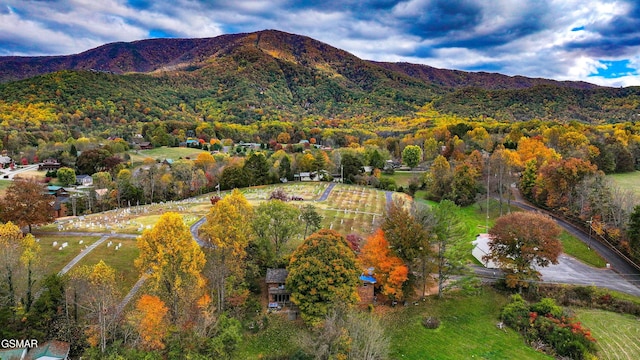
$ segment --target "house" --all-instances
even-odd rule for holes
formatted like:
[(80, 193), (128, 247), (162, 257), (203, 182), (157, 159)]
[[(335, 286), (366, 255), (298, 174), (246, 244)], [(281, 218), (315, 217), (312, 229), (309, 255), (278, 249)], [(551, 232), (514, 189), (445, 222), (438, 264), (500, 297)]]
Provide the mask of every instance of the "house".
[(42, 344), (40, 344), (36, 347), (29, 350), (24, 360), (69, 360), (70, 344), (66, 342), (53, 340), (54, 341), (48, 341)]
[(137, 144), (140, 150), (146, 150), (153, 149), (153, 145), (149, 142), (141, 142)]
[(91, 176), (87, 175), (76, 175), (76, 184), (82, 186), (92, 186), (93, 184), (93, 179)]
[(269, 308), (279, 309), (290, 304), (290, 293), (285, 287), (286, 279), (288, 275), (288, 271), (282, 268), (274, 269), (269, 268), (267, 271), (265, 281), (268, 288)]
[(4, 168), (10, 166), (11, 163), (13, 163), (13, 161), (10, 157), (6, 156), (0, 156), (0, 168)]
[(50, 185), (48, 186), (47, 187), (47, 191), (49, 195), (52, 195), (56, 197), (69, 197), (69, 192), (61, 186)]
[(38, 344), (37, 340), (28, 340), (21, 346), (28, 346), (24, 347), (9, 349), (0, 349), (0, 359), (15, 360), (69, 360), (70, 344), (62, 341), (48, 341), (42, 344)]
[(476, 239), (471, 243), (475, 246), (472, 251), (472, 255), (477, 259), (487, 268), (491, 269), (495, 269), (499, 268), (498, 264), (497, 264), (492, 261), (487, 261), (483, 260), (484, 255), (489, 255), (490, 251), (489, 247), (489, 243), (491, 239), (489, 234), (483, 233), (485, 234), (479, 234)]
[(39, 164), (38, 169), (38, 170), (43, 171), (57, 171), (62, 165), (57, 160), (52, 158), (48, 158)]

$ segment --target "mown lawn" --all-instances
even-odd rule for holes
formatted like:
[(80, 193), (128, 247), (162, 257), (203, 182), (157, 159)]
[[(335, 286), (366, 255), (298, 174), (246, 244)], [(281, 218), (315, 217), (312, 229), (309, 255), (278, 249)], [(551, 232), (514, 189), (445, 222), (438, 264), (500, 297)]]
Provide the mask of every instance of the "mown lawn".
[[(139, 272), (134, 265), (134, 260), (138, 257), (139, 253), (136, 243), (136, 239), (110, 238), (103, 243), (88, 254), (75, 266), (77, 267), (87, 265), (92, 266), (103, 260), (109, 266), (116, 270), (116, 281), (123, 297), (133, 286), (140, 276)], [(123, 244), (118, 250), (114, 250), (117, 244)], [(108, 244), (111, 241), (112, 243), (109, 247)]]
[[(390, 359), (495, 359), (553, 359), (527, 346), (519, 334), (509, 329), (501, 330), (496, 327), (500, 310), (507, 300), (505, 296), (497, 293), (489, 288), (477, 295), (471, 296), (457, 295), (439, 300), (433, 296), (417, 305), (399, 306), (394, 308), (378, 306), (374, 312), (380, 316), (390, 342)], [(288, 321), (284, 318), (270, 315), (268, 328), (256, 334), (246, 333), (239, 349), (234, 355), (234, 359), (289, 358), (298, 348), (299, 334), (307, 329), (301, 323)], [(433, 330), (426, 329), (421, 323), (424, 316), (437, 316), (441, 321), (440, 328)]]
[(604, 360), (614, 359), (618, 360), (627, 359), (631, 360), (640, 359), (640, 331), (640, 326), (638, 318), (630, 315), (590, 309), (576, 309), (577, 318), (583, 325), (591, 330), (593, 336), (596, 340), (599, 351), (598, 358)]
[[(99, 237), (85, 236), (56, 236), (52, 235), (36, 235), (36, 239), (39, 239), (39, 243), (41, 247), (41, 256), (43, 260), (40, 264), (43, 267), (46, 274), (58, 272), (74, 258), (82, 252), (80, 250), (100, 239)], [(59, 251), (61, 245), (67, 241), (68, 246)], [(58, 243), (54, 248), (53, 244), (54, 242)], [(79, 244), (81, 240), (83, 244)]]
[(633, 172), (607, 175), (607, 178), (611, 179), (613, 182), (623, 190), (627, 190), (631, 191), (638, 196), (640, 196), (640, 171), (635, 171)]
[(563, 231), (560, 237), (563, 247), (563, 252), (578, 259), (584, 263), (595, 267), (602, 268), (606, 267), (606, 261), (596, 252), (586, 244), (565, 231)]
[(198, 154), (205, 151), (200, 149), (181, 147), (160, 147), (148, 150), (130, 150), (129, 153), (131, 157), (131, 161), (135, 164), (138, 163), (142, 163), (145, 158), (151, 158), (155, 160), (163, 160), (168, 159), (177, 160), (181, 158), (185, 158), (195, 159)]
[(381, 177), (384, 178), (389, 178), (395, 181), (397, 186), (401, 186), (405, 188), (409, 185), (410, 181), (415, 178), (419, 179), (423, 176), (423, 172), (401, 171), (395, 171), (393, 175), (382, 174)]
[[(501, 307), (507, 302), (506, 297), (486, 288), (480, 296), (456, 296), (439, 300), (433, 296), (420, 305), (396, 308), (384, 317), (391, 337), (391, 359), (519, 359), (553, 359), (545, 354), (537, 352), (525, 344), (521, 336), (511, 329), (499, 330), (496, 325)], [(422, 324), (422, 319), (426, 316), (436, 316), (441, 322), (439, 329), (426, 329)]]

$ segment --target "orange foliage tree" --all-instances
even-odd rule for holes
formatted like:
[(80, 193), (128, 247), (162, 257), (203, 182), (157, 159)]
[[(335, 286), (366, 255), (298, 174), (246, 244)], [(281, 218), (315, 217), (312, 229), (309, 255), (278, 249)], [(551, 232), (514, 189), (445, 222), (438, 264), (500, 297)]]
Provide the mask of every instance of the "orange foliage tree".
[(130, 322), (134, 325), (140, 337), (141, 343), (141, 347), (146, 350), (159, 350), (165, 348), (164, 340), (168, 333), (168, 322), (167, 315), (168, 309), (163, 301), (159, 297), (145, 294), (136, 302), (136, 313), (130, 318)]
[(382, 294), (390, 297), (399, 299), (403, 297), (402, 286), (408, 277), (408, 268), (400, 258), (394, 255), (391, 251), (382, 229), (377, 229), (374, 234), (369, 237), (362, 248), (359, 257), (360, 265), (364, 268), (374, 268), (377, 285), (381, 290)]

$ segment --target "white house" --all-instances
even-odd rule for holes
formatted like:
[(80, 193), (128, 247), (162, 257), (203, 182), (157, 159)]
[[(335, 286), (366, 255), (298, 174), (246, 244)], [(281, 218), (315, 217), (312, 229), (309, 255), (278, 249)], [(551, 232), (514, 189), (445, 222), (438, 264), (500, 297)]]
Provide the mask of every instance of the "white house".
[(490, 253), (489, 247), (489, 243), (491, 239), (489, 234), (483, 233), (485, 234), (479, 234), (476, 239), (471, 243), (475, 246), (472, 251), (472, 255), (477, 259), (487, 268), (496, 269), (500, 267), (492, 261), (484, 261), (482, 257)]
[(76, 184), (80, 185), (81, 186), (92, 186), (93, 184), (93, 180), (91, 176), (87, 175), (76, 175)]

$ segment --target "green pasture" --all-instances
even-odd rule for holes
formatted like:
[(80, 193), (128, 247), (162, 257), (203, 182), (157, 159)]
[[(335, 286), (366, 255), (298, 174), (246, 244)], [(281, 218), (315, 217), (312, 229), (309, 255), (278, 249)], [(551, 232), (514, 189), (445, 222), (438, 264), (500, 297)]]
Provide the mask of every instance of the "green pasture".
[[(139, 249), (137, 248), (136, 239), (122, 238), (117, 238), (113, 237), (106, 240), (100, 245), (84, 257), (76, 266), (83, 266), (85, 265), (92, 266), (103, 260), (109, 266), (116, 270), (116, 280), (123, 297), (131, 289), (140, 276), (138, 271), (133, 264), (139, 253)], [(122, 244), (117, 251), (116, 248), (118, 244)], [(108, 244), (111, 240), (111, 245)]]
[[(101, 237), (89, 236), (57, 236), (53, 234), (39, 234), (35, 236), (39, 241), (41, 249), (41, 257), (43, 260), (40, 264), (44, 269), (45, 273), (57, 273), (74, 258), (81, 253), (81, 249), (83, 249), (97, 241)], [(65, 241), (69, 245), (61, 250), (60, 248)], [(54, 241), (58, 244), (54, 247), (53, 245)]]
[(420, 180), (424, 172), (408, 171), (395, 171), (393, 175), (382, 174), (381, 177), (386, 178), (393, 179), (397, 186), (401, 186), (405, 188), (408, 186), (412, 179)]
[(639, 318), (630, 315), (590, 309), (575, 309), (577, 318), (583, 325), (591, 330), (592, 336), (597, 340), (598, 354), (598, 359), (607, 360), (640, 359), (640, 331)]
[(633, 172), (607, 175), (607, 179), (608, 177), (612, 182), (623, 190), (627, 190), (633, 192), (636, 196), (640, 196), (640, 171), (635, 171)]
[(205, 150), (182, 147), (161, 147), (147, 150), (131, 150), (128, 152), (131, 157), (131, 161), (135, 164), (143, 162), (145, 158), (150, 158), (162, 161), (166, 159), (178, 160), (182, 158), (185, 159), (187, 158), (194, 159), (202, 152), (206, 152)]

